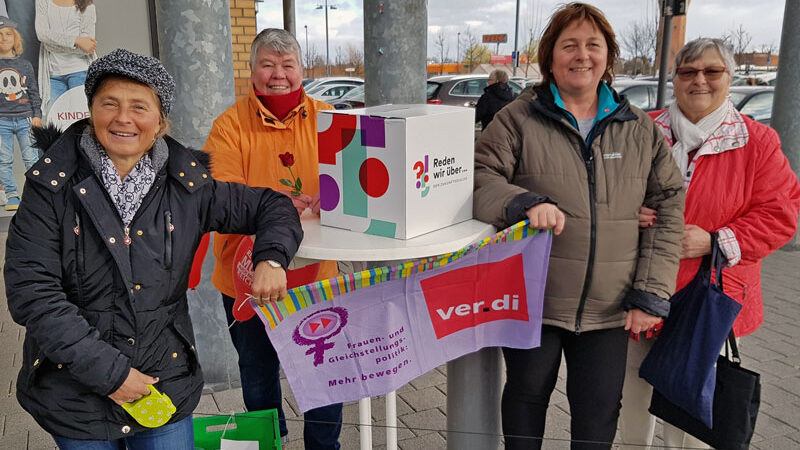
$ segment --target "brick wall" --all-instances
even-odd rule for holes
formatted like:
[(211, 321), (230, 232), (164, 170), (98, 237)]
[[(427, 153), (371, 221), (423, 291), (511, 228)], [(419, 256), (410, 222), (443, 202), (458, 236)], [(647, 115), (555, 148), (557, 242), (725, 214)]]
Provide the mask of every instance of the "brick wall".
[(233, 64), (236, 93), (237, 97), (247, 94), (250, 74), (249, 66), (250, 44), (257, 34), (256, 25), (256, 11), (255, 0), (230, 0), (231, 34), (232, 38)]

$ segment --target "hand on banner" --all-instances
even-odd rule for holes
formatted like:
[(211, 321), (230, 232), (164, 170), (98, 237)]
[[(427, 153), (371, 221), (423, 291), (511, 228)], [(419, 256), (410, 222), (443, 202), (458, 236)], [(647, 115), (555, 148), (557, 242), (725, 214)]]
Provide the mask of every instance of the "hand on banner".
[(649, 208), (643, 205), (639, 211), (638, 217), (639, 227), (642, 228), (647, 228), (653, 225), (657, 219), (657, 211)]
[(252, 293), (253, 301), (259, 306), (263, 306), (271, 301), (277, 301), (283, 299), (287, 294), (287, 283), (285, 270), (281, 267), (273, 267), (266, 261), (261, 261), (255, 266), (252, 288)]
[(30, 123), (32, 127), (36, 127), (40, 128), (43, 126), (42, 119), (39, 117), (34, 117), (31, 119), (31, 123)]
[(146, 395), (150, 394), (150, 390), (148, 386), (158, 382), (158, 378), (146, 375), (134, 368), (130, 368), (128, 376), (120, 388), (113, 393), (108, 395), (116, 404), (120, 405), (138, 400)]
[(711, 253), (711, 234), (707, 231), (696, 225), (690, 224), (685, 224), (681, 242), (681, 250), (680, 259), (700, 257)]
[(95, 51), (97, 45), (96, 40), (90, 37), (86, 36), (80, 36), (75, 39), (74, 44), (84, 52), (89, 54)]
[(565, 215), (560, 211), (556, 205), (549, 203), (541, 203), (525, 211), (530, 223), (531, 228), (547, 230), (552, 229), (555, 236), (559, 235), (563, 230), (565, 222)]
[(308, 208), (313, 206), (312, 205), (313, 198), (305, 194), (293, 195), (290, 191), (286, 190), (279, 190), (278, 192), (285, 195), (291, 199), (294, 206), (298, 213), (298, 215), (302, 215), (303, 211)]
[(649, 330), (662, 321), (661, 318), (651, 315), (637, 308), (632, 308), (627, 312), (625, 330), (629, 330), (635, 334)]

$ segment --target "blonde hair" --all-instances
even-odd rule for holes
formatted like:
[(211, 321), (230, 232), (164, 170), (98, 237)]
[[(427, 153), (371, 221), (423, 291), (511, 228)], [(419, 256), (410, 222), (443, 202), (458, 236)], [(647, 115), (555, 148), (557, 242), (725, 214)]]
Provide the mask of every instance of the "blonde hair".
[(2, 27), (5, 28), (9, 28), (12, 32), (14, 36), (14, 44), (12, 48), (12, 52), (13, 52), (15, 56), (21, 56), (23, 53), (23, 42), (22, 37), (18, 30), (14, 27)]

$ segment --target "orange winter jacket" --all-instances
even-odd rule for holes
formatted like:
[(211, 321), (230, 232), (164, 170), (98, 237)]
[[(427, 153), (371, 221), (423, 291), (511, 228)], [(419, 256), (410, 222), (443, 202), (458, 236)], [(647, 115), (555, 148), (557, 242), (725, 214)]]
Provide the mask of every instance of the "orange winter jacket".
[[(303, 193), (313, 197), (319, 190), (317, 139), (317, 111), (332, 109), (330, 105), (313, 99), (302, 93), (300, 104), (289, 113), (282, 123), (258, 100), (251, 84), (247, 97), (241, 98), (215, 120), (204, 148), (211, 156), (211, 173), (217, 180), (242, 183), (258, 187), (267, 187), (277, 190), (287, 188), (280, 183), (280, 178), (291, 179), (289, 169), (283, 166), (278, 155), (287, 152), (294, 154), (293, 174), (301, 179)], [(228, 296), (235, 297), (233, 277), (233, 262), (236, 250), (243, 236), (215, 233), (213, 249), (217, 260), (212, 277), (212, 282), (219, 291)], [(321, 264), (316, 280), (321, 280), (336, 276), (338, 272), (336, 261), (326, 261)]]

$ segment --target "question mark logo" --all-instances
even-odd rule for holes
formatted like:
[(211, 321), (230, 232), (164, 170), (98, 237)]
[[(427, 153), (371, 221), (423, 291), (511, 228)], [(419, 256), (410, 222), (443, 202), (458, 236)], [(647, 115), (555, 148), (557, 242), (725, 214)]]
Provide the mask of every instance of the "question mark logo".
[(424, 182), (422, 176), (423, 176), (425, 167), (422, 161), (418, 161), (414, 164), (413, 169), (416, 173), (416, 177), (417, 179), (416, 184), (416, 188), (419, 189), (421, 188)]
[(427, 184), (429, 180), (428, 169), (428, 155), (425, 154), (424, 161), (418, 161), (414, 164), (413, 169), (416, 173), (416, 188), (422, 190), (421, 195), (424, 198), (429, 192), (430, 188)]

